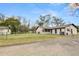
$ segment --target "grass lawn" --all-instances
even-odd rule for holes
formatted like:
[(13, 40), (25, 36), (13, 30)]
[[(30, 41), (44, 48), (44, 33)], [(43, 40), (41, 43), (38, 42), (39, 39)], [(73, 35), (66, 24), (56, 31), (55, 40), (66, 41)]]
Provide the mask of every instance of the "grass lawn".
[(6, 38), (5, 34), (4, 36), (0, 36), (0, 46), (13, 45), (20, 44), (33, 43), (31, 42), (43, 41), (51, 39), (63, 37), (64, 36), (58, 35), (54, 35), (48, 34), (50, 35), (40, 34), (34, 34), (30, 33), (32, 34), (16, 34), (8, 35), (6, 40)]

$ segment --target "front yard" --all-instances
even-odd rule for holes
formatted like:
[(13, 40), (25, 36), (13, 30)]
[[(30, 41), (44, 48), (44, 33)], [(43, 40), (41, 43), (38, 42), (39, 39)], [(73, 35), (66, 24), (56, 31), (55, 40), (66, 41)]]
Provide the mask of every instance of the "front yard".
[[(9, 35), (7, 41), (4, 36), (3, 36), (0, 37), (0, 46), (10, 45), (14, 45), (15, 46), (12, 46), (0, 47), (0, 55), (3, 56), (79, 56), (79, 35), (67, 36), (53, 35), (44, 35), (30, 34), (18, 34), (14, 35)], [(16, 45), (17, 44), (21, 44), (22, 43), (22, 45)], [(26, 44), (26, 43), (30, 43), (32, 44)], [(37, 43), (32, 43), (33, 42), (35, 42)], [(2, 40), (1, 37), (3, 38)], [(40, 41), (38, 42), (35, 41)], [(24, 42), (25, 44), (23, 45)]]
[[(0, 55), (5, 56), (5, 55), (10, 56), (8, 55), (13, 56), (25, 56), (29, 55), (30, 56), (35, 56), (33, 55), (37, 56), (35, 55), (41, 56), (39, 55), (44, 56), (42, 55), (47, 56), (45, 55), (50, 56), (55, 56), (53, 55), (58, 56), (62, 56), (62, 55), (66, 56), (70, 55), (68, 56), (76, 56), (74, 55), (78, 56), (77, 55), (79, 56), (79, 34), (77, 35), (64, 36), (60, 35), (44, 35), (38, 34), (40, 35), (36, 34), (11, 34), (13, 35), (8, 35), (6, 40), (6, 36), (0, 36)], [(31, 42), (35, 42), (37, 43), (33, 43)], [(27, 43), (31, 43), (31, 44), (29, 44)], [(7, 46), (5, 47), (2, 46)], [(40, 41), (38, 42), (36, 41)], [(13, 45), (15, 46), (12, 46)]]
[(45, 35), (41, 34), (35, 34), (29, 33), (31, 34), (15, 34), (9, 35), (5, 36), (7, 35), (1, 36), (0, 37), (0, 46), (14, 45), (20, 44), (33, 43), (31, 42), (43, 41), (51, 39), (60, 38), (65, 36), (59, 35), (53, 35), (49, 34), (51, 35), (47, 35), (43, 34)]

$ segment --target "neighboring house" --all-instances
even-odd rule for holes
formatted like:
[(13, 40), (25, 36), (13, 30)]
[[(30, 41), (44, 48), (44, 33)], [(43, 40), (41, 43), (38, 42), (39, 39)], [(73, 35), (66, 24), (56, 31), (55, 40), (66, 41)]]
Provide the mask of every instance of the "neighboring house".
[(36, 29), (36, 33), (41, 34), (57, 34), (66, 35), (77, 34), (77, 27), (73, 24), (70, 24), (62, 26), (50, 27), (39, 27)]
[(0, 26), (0, 35), (12, 34), (11, 33), (11, 29), (10, 31), (9, 27), (4, 26)]

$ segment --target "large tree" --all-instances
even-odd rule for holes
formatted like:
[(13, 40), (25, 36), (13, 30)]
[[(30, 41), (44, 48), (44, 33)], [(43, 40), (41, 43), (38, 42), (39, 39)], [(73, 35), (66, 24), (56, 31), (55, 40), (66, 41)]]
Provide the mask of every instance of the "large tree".
[(5, 25), (10, 27), (13, 33), (14, 32), (18, 31), (18, 26), (19, 28), (20, 23), (19, 19), (14, 17), (10, 17), (5, 20)]
[(35, 26), (32, 26), (30, 30), (34, 33), (36, 32), (37, 26), (33, 25)]
[(28, 26), (22, 25), (20, 25), (19, 28), (19, 32), (24, 33), (28, 32), (29, 30)]
[(61, 19), (63, 18), (59, 18), (55, 16), (53, 16), (52, 19), (51, 24), (52, 22), (52, 26), (61, 26), (65, 24), (64, 22), (65, 21)]
[(38, 27), (39, 26), (48, 26), (50, 18), (50, 15), (46, 15), (44, 16), (40, 15), (39, 20), (37, 20)]

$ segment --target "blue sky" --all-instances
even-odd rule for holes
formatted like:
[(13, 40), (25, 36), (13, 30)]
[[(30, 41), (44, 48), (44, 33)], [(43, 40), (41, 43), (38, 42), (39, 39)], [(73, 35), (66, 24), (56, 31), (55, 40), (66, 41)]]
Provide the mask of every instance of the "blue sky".
[[(42, 15), (50, 14), (54, 16), (57, 16), (61, 18), (67, 23), (73, 23), (77, 25), (79, 24), (79, 17), (72, 16), (71, 17), (69, 13), (70, 9), (68, 5), (69, 4), (66, 4), (62, 3), (64, 4), (59, 3), (55, 4), (57, 3), (35, 3), (37, 4), (31, 3), (25, 3), (27, 4), (23, 3), (15, 3), (17, 4), (13, 3), (14, 4), (10, 3), (6, 3), (8, 4), (3, 3), (1, 4), (0, 2), (0, 13), (4, 14), (6, 16), (20, 16), (25, 17), (28, 21), (30, 19), (32, 24), (34, 24), (37, 19), (38, 21), (39, 16)], [(77, 12), (79, 11), (78, 9)]]

